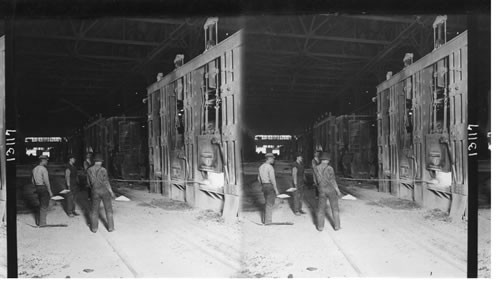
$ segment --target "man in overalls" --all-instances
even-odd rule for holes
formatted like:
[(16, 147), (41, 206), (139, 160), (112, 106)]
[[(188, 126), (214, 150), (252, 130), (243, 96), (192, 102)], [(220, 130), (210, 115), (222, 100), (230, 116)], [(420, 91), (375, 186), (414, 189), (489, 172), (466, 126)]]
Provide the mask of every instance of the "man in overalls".
[(78, 173), (77, 169), (74, 165), (76, 161), (75, 156), (71, 155), (67, 157), (69, 160), (65, 170), (65, 179), (66, 189), (71, 190), (65, 195), (66, 199), (67, 213), (69, 217), (80, 215), (75, 211), (75, 198), (77, 194), (79, 182), (78, 177)]
[(113, 192), (109, 181), (108, 176), (106, 169), (102, 165), (104, 160), (100, 154), (96, 154), (94, 160), (95, 162), (93, 166), (88, 169), (87, 174), (88, 181), (90, 185), (92, 193), (91, 210), (91, 232), (97, 232), (98, 226), (99, 209), (101, 200), (103, 201), (103, 203), (106, 215), (108, 230), (110, 232), (114, 231), (114, 226), (112, 204), (112, 198), (115, 198), (115, 194)]
[(279, 193), (276, 182), (274, 169), (272, 165), (274, 163), (275, 155), (270, 153), (265, 154), (266, 160), (259, 168), (258, 180), (261, 185), (265, 200), (264, 219), (264, 224), (268, 224), (272, 223), (272, 210), (275, 203), (276, 197)]
[(49, 178), (48, 171), (46, 167), (48, 163), (48, 157), (42, 154), (39, 158), (40, 164), (33, 169), (32, 174), (32, 182), (35, 187), (38, 198), (40, 204), (39, 209), (38, 220), (37, 225), (41, 227), (47, 225), (46, 221), (50, 200), (53, 195), (50, 184)]
[(304, 192), (305, 182), (305, 170), (303, 162), (303, 157), (300, 155), (298, 155), (295, 162), (292, 165), (292, 182), (293, 186), (297, 189), (293, 194), (293, 208), (295, 215), (306, 214), (306, 212), (302, 210), (302, 204)]
[(314, 168), (318, 182), (319, 200), (317, 214), (317, 227), (318, 231), (322, 231), (324, 227), (326, 204), (327, 200), (329, 200), (331, 209), (332, 211), (334, 230), (339, 230), (340, 226), (339, 209), (338, 198), (342, 195), (338, 187), (335, 177), (334, 169), (329, 164), (330, 160), (331, 160), (329, 152), (322, 152), (320, 157), (321, 163)]

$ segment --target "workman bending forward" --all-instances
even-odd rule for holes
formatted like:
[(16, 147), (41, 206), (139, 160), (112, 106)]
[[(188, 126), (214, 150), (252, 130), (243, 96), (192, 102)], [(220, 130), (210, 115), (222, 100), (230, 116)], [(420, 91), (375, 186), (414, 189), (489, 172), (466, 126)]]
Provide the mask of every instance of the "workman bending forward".
[(100, 154), (96, 154), (94, 159), (95, 163), (92, 167), (89, 168), (87, 172), (88, 182), (90, 186), (92, 192), (91, 211), (91, 231), (95, 233), (98, 228), (98, 220), (99, 210), (101, 199), (103, 203), (106, 215), (108, 230), (110, 232), (114, 231), (114, 226), (112, 204), (112, 200), (115, 196), (112, 190), (108, 179), (108, 175), (106, 169), (102, 167), (103, 159)]
[(333, 218), (333, 226), (335, 230), (339, 230), (340, 226), (339, 209), (338, 198), (342, 195), (338, 187), (335, 177), (334, 169), (329, 165), (330, 159), (331, 161), (330, 154), (326, 152), (322, 152), (320, 156), (321, 163), (314, 168), (318, 183), (319, 199), (318, 209), (317, 214), (317, 227), (318, 231), (322, 231), (324, 227), (326, 204), (327, 199), (329, 200)]

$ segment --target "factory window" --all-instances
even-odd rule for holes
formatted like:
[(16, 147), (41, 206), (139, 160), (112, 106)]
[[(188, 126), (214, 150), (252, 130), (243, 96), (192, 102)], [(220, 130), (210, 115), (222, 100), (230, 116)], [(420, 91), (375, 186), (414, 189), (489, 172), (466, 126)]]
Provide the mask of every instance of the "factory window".
[(43, 155), (46, 155), (50, 157), (49, 149), (50, 150), (54, 148), (52, 147), (35, 147), (31, 148), (27, 148), (26, 151), (26, 155), (29, 156), (37, 156), (39, 155), (38, 152), (42, 152)]
[(292, 138), (292, 136), (290, 135), (256, 135), (255, 138), (255, 140), (291, 140)]
[(258, 153), (266, 154), (269, 149), (273, 154), (280, 155), (280, 148), (279, 146), (269, 145), (263, 145), (261, 146), (256, 146), (255, 152)]
[(63, 140), (63, 138), (59, 137), (26, 137), (25, 140), (25, 142), (43, 142), (47, 143), (58, 142), (62, 142)]

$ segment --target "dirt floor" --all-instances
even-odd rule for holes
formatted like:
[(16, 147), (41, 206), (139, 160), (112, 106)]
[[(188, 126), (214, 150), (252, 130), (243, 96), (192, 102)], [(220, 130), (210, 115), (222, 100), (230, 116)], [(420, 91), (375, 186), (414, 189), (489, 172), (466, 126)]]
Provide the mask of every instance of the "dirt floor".
[[(48, 224), (67, 224), (67, 227), (35, 228), (33, 211), (38, 204), (30, 185), (23, 185), (30, 180), (18, 172), (18, 246), (19, 278), (43, 277), (59, 278), (124, 277), (233, 277), (266, 278), (361, 277), (466, 277), (467, 231), (465, 222), (453, 222), (440, 210), (424, 210), (411, 202), (378, 192), (373, 184), (340, 180), (341, 192), (355, 196), (357, 200), (340, 200), (341, 230), (335, 232), (327, 220), (324, 232), (318, 232), (315, 227), (316, 200), (314, 190), (307, 189), (305, 200), (306, 215), (296, 216), (291, 211), (289, 200), (277, 200), (273, 215), (274, 222), (290, 222), (294, 225), (261, 226), (261, 210), (264, 199), (256, 179), (258, 163), (245, 164), (245, 184), (240, 221), (226, 224), (218, 212), (193, 209), (184, 203), (169, 200), (157, 194), (149, 194), (145, 186), (118, 182), (112, 183), (116, 194), (131, 198), (129, 202), (113, 201), (116, 231), (109, 233), (101, 221), (98, 232), (91, 233), (87, 224), (88, 201), (86, 191), (78, 193), (78, 217), (69, 218), (65, 213), (63, 202), (53, 202), (48, 217)], [(480, 212), (485, 228), (480, 235), (480, 275), (489, 275), (490, 246), (489, 223), (489, 209)], [(289, 162), (276, 162), (276, 168), (280, 191), (291, 187)], [(60, 176), (56, 167), (53, 182), (58, 183)]]
[[(326, 224), (324, 232), (319, 232), (315, 229), (314, 214), (316, 207), (315, 193), (311, 190), (306, 191), (306, 215), (296, 216), (292, 213), (289, 200), (278, 200), (273, 215), (273, 222), (293, 222), (293, 225), (262, 226), (260, 207), (264, 200), (259, 185), (256, 181), (256, 171), (259, 164), (249, 162), (245, 167), (245, 197), (242, 217), (244, 222), (243, 230), (244, 264), (242, 274), (252, 277), (351, 277), (355, 276), (374, 277), (466, 277), (467, 241), (465, 222), (451, 222), (443, 212), (425, 210), (420, 208), (412, 202), (399, 199), (387, 194), (377, 192), (375, 186), (363, 183), (340, 181), (342, 193), (354, 195), (358, 200), (340, 200), (340, 213), (342, 229), (335, 232), (330, 224)], [(290, 174), (287, 162), (277, 162), (275, 166), (279, 189), (283, 191), (290, 187)]]
[(478, 214), (478, 278), (491, 278), (491, 209), (479, 209)]
[[(127, 277), (228, 277), (235, 276), (241, 268), (240, 260), (241, 238), (238, 224), (225, 224), (219, 214), (211, 211), (193, 210), (183, 203), (166, 200), (159, 195), (148, 193), (145, 186), (131, 185), (124, 183), (113, 183), (114, 189), (117, 195), (124, 195), (132, 200), (128, 202), (113, 201), (115, 232), (109, 233), (101, 222), (97, 233), (92, 233), (87, 225), (86, 213), (88, 208), (87, 196), (85, 190), (78, 194), (79, 216), (70, 218), (64, 213), (62, 203), (54, 202), (48, 217), (48, 224), (67, 224), (67, 227), (56, 227), (38, 228), (34, 227), (34, 216), (27, 207), (18, 216), (18, 244), (19, 278), (44, 277), (58, 278)], [(23, 185), (19, 194), (25, 197), (19, 200), (19, 205), (34, 200), (25, 198), (30, 196), (29, 185)]]

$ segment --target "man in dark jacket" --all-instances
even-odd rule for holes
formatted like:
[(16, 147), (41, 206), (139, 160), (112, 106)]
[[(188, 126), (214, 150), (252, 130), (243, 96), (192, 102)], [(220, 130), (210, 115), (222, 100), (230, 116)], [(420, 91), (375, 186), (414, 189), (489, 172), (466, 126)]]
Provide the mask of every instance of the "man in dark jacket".
[(293, 186), (297, 189), (293, 194), (293, 208), (295, 215), (305, 214), (306, 212), (302, 210), (302, 205), (305, 183), (305, 170), (303, 162), (303, 157), (300, 155), (298, 155), (295, 162), (292, 165), (292, 182)]
[(75, 211), (75, 198), (78, 191), (79, 180), (78, 179), (78, 171), (74, 164), (75, 164), (76, 160), (74, 156), (70, 155), (68, 158), (68, 163), (65, 170), (65, 179), (66, 189), (71, 191), (66, 194), (66, 198), (67, 212), (68, 216), (72, 217), (79, 214)]
[[(91, 152), (87, 152), (86, 155), (86, 157), (83, 164), (83, 167), (86, 178), (88, 179), (87, 174), (88, 169), (94, 164), (93, 160), (92, 159), (92, 154)], [(91, 192), (90, 183), (87, 182), (86, 184), (86, 188), (88, 195), (88, 199), (91, 200)]]
[(342, 195), (338, 187), (335, 177), (334, 169), (329, 164), (330, 160), (331, 160), (329, 152), (323, 152), (320, 157), (321, 163), (314, 168), (318, 183), (319, 199), (318, 209), (317, 214), (317, 227), (318, 231), (322, 231), (324, 227), (324, 223), (326, 206), (326, 201), (329, 200), (333, 218), (333, 226), (335, 230), (340, 230), (340, 224), (338, 198)]
[(321, 163), (320, 156), (322, 152), (321, 150), (317, 149), (314, 153), (314, 157), (311, 162), (311, 167), (313, 171), (313, 186), (315, 190), (315, 194), (317, 200), (319, 196), (318, 184), (315, 168), (317, 166)]
[(110, 232), (114, 231), (114, 225), (112, 205), (112, 198), (115, 198), (115, 194), (113, 192), (109, 181), (108, 176), (106, 169), (102, 165), (104, 160), (100, 154), (96, 154), (94, 159), (95, 163), (93, 166), (88, 169), (87, 174), (88, 181), (90, 185), (92, 193), (91, 212), (91, 231), (95, 233), (98, 228), (98, 220), (99, 210), (101, 199), (103, 203), (106, 215), (108, 230)]

